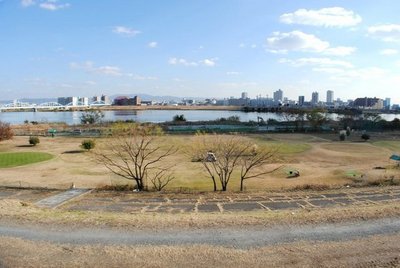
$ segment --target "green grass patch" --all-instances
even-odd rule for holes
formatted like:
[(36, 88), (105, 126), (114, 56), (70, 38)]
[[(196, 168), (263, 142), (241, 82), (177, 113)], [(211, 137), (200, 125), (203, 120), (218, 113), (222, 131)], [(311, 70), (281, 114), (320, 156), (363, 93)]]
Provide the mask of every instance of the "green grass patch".
[(249, 136), (249, 138), (254, 139), (260, 145), (268, 146), (275, 149), (275, 148), (279, 149), (278, 152), (282, 154), (295, 154), (304, 152), (312, 148), (312, 146), (308, 143), (292, 141), (278, 140), (272, 140), (271, 137), (258, 135), (254, 135), (256, 136)]
[(282, 154), (295, 154), (304, 152), (312, 148), (310, 144), (302, 143), (286, 143), (274, 142), (272, 143), (267, 143), (267, 145), (269, 145), (274, 148), (278, 148), (278, 152)]
[(15, 153), (0, 153), (0, 168), (6, 168), (20, 166), (44, 161), (52, 159), (54, 156), (50, 154), (46, 153), (36, 152), (17, 152)]
[(377, 142), (373, 142), (372, 144), (379, 147), (383, 147), (389, 149), (393, 151), (400, 152), (400, 141), (375, 141)]

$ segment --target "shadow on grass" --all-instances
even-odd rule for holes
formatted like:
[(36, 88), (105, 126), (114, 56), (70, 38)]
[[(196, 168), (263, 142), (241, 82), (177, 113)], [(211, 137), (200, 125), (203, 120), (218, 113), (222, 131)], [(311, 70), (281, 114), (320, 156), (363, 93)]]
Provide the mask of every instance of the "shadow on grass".
[(34, 145), (29, 144), (27, 145), (19, 145), (15, 147), (17, 147), (21, 148), (34, 147)]
[(86, 151), (82, 150), (71, 150), (63, 152), (63, 154), (76, 154), (83, 153)]

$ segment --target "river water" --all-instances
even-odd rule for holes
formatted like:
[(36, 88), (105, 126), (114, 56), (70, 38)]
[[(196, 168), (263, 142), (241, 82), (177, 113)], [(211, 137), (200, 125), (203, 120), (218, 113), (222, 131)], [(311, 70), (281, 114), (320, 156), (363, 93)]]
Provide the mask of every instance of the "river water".
[[(119, 110), (117, 111), (104, 111), (104, 116), (103, 121), (130, 120), (141, 122), (150, 122), (155, 123), (171, 121), (174, 116), (178, 114), (183, 114), (188, 121), (202, 121), (215, 120), (221, 118), (226, 118), (232, 116), (238, 116), (243, 123), (251, 120), (256, 121), (258, 117), (262, 117), (266, 122), (268, 119), (285, 120), (284, 116), (279, 113), (263, 113), (251, 112), (247, 113), (239, 111), (204, 110), (142, 110), (138, 111), (134, 110)], [(22, 124), (25, 120), (41, 122), (63, 122), (71, 125), (76, 124), (80, 124), (80, 117), (83, 112), (77, 111), (66, 111), (64, 112), (0, 112), (0, 121), (6, 122), (12, 124)], [(400, 115), (390, 114), (381, 114), (381, 117), (386, 120), (390, 121), (396, 118), (400, 118)], [(337, 114), (330, 114), (329, 117), (333, 119), (337, 117)]]

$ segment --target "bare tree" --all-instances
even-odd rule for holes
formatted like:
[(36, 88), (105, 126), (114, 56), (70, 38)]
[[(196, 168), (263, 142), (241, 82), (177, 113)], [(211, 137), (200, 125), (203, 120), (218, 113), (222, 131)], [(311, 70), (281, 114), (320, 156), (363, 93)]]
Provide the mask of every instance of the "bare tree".
[(150, 176), (150, 181), (152, 185), (154, 190), (158, 191), (162, 191), (169, 183), (175, 179), (175, 178), (171, 173), (167, 173), (168, 169), (160, 169), (152, 176)]
[(214, 191), (217, 191), (217, 182), (218, 180), (222, 191), (226, 191), (233, 173), (241, 163), (240, 161), (244, 154), (252, 147), (251, 143), (246, 142), (241, 138), (234, 135), (230, 136), (216, 135), (200, 135), (201, 142), (196, 144), (193, 156), (200, 161), (213, 182)]
[(158, 189), (163, 188), (171, 181), (171, 176), (167, 174), (171, 167), (165, 167), (163, 161), (178, 150), (174, 146), (164, 147), (159, 144), (156, 140), (156, 136), (151, 135), (146, 131), (133, 132), (126, 136), (114, 137), (108, 139), (104, 147), (94, 151), (94, 156), (97, 161), (102, 164), (113, 173), (129, 180), (134, 180), (139, 191), (144, 190), (147, 179), (154, 180)]
[(9, 123), (4, 123), (0, 121), (0, 141), (12, 139), (13, 135), (14, 135)]
[(256, 170), (263, 167), (264, 165), (269, 164), (275, 161), (278, 149), (270, 149), (265, 147), (259, 148), (253, 145), (250, 152), (242, 157), (241, 160), (240, 187), (240, 191), (244, 191), (244, 181), (248, 179), (260, 177), (264, 175), (272, 173), (280, 168), (280, 167), (268, 170)]

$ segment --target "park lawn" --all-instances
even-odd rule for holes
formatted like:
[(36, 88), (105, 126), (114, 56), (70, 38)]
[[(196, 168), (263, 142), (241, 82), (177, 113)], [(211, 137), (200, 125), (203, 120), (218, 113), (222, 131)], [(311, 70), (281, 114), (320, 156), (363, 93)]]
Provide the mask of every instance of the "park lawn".
[(373, 145), (386, 148), (392, 150), (394, 152), (400, 153), (400, 141), (375, 141), (377, 142), (373, 142)]
[(309, 144), (305, 143), (296, 143), (272, 142), (265, 142), (265, 145), (273, 147), (278, 149), (278, 153), (285, 154), (295, 154), (304, 152), (312, 148), (313, 147)]
[(11, 153), (7, 152), (9, 153), (0, 153), (0, 168), (5, 168), (21, 166), (29, 164), (36, 163), (52, 159), (54, 157), (52, 154), (39, 152), (13, 152)]

